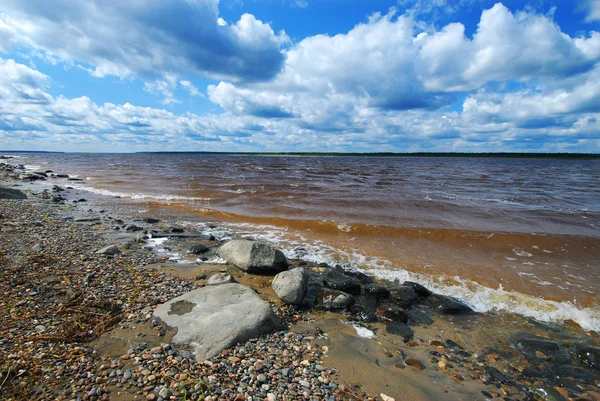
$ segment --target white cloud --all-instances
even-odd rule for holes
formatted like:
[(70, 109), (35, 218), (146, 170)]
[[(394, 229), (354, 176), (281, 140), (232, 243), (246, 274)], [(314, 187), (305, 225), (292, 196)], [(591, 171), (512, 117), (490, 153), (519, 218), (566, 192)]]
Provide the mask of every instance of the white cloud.
[[(64, 146), (88, 146), (95, 151), (101, 149), (96, 142), (113, 141), (131, 150), (171, 149), (228, 150), (434, 151), (600, 151), (600, 140), (597, 135), (600, 124), (600, 33), (594, 32), (574, 38), (562, 32), (549, 16), (526, 12), (512, 12), (498, 4), (483, 13), (477, 30), (472, 37), (465, 36), (465, 28), (460, 22), (422, 32), (414, 18), (404, 15), (376, 15), (346, 33), (334, 36), (320, 35), (307, 38), (285, 50), (285, 63), (280, 73), (268, 81), (225, 81), (207, 87), (208, 99), (224, 109), (224, 113), (200, 116), (190, 113), (179, 116), (167, 111), (130, 105), (96, 104), (87, 98), (69, 99), (47, 94), (48, 78), (43, 75), (16, 90), (10, 78), (0, 82), (0, 104), (0, 141), (16, 134), (21, 137), (54, 138)], [(278, 48), (287, 37), (273, 34), (269, 26), (246, 14), (237, 23), (226, 26), (244, 48), (253, 50), (270, 40)], [(180, 74), (163, 72), (160, 76), (146, 79), (146, 90), (162, 95), (167, 103), (182, 87), (194, 96), (202, 92)], [(37, 71), (13, 62), (12, 68), (33, 77)], [(24, 94), (34, 93), (46, 102), (30, 101)]]
[[(15, 44), (27, 46), (38, 52), (61, 61), (86, 64), (98, 78), (109, 75), (121, 77), (134, 76), (150, 80), (162, 79), (166, 73), (180, 76), (201, 74), (236, 81), (254, 81), (270, 79), (280, 70), (284, 59), (279, 46), (288, 39), (284, 32), (275, 34), (270, 26), (247, 14), (243, 15), (237, 23), (231, 26), (221, 24), (218, 15), (218, 0), (137, 1), (66, 0), (58, 3), (51, 3), (41, 0), (4, 0), (0, 6), (0, 46), (5, 48), (8, 40)], [(9, 40), (6, 32), (12, 35)]]
[(585, 7), (587, 8), (588, 14), (586, 17), (586, 22), (600, 21), (600, 0), (585, 0)]
[(179, 84), (188, 91), (191, 96), (201, 97), (205, 97), (203, 93), (195, 86), (189, 81), (185, 80), (181, 80), (180, 79)]

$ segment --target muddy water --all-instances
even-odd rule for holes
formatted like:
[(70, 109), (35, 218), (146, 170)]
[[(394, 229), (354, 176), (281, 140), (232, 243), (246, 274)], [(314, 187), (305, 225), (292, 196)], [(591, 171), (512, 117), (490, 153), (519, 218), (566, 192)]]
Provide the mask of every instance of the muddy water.
[[(17, 160), (33, 168), (74, 174), (86, 179), (85, 183), (67, 182), (90, 196), (99, 195), (98, 202), (130, 210), (134, 213), (169, 216), (210, 231), (207, 222), (218, 222), (221, 238), (237, 231), (276, 243), (290, 256), (363, 269), (380, 278), (418, 281), (442, 293), (459, 297), (479, 311), (499, 310), (534, 317), (543, 321), (574, 321), (587, 330), (600, 330), (600, 266), (600, 162), (593, 160), (556, 160), (437, 158), (325, 158), (231, 156), (221, 155), (146, 155), (32, 154)], [(47, 182), (66, 184), (57, 179)]]

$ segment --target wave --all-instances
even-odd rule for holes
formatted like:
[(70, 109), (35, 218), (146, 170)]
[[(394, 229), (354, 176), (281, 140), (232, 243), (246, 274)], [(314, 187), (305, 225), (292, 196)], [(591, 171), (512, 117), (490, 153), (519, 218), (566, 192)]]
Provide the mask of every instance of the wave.
[(396, 280), (403, 281), (409, 280), (418, 282), (438, 293), (455, 297), (465, 302), (477, 312), (488, 312), (492, 311), (513, 313), (532, 318), (544, 322), (562, 323), (570, 320), (576, 323), (585, 330), (600, 332), (600, 310), (596, 308), (580, 308), (572, 302), (565, 301), (561, 302), (549, 300), (517, 292), (504, 290), (501, 285), (495, 289), (483, 286), (470, 280), (462, 280), (455, 276), (453, 281), (459, 281), (458, 285), (449, 285), (447, 277), (432, 278), (421, 274), (416, 274), (403, 270), (375, 269), (359, 269), (377, 278), (392, 281)]
[(144, 200), (148, 199), (151, 200), (174, 201), (210, 201), (214, 199), (207, 197), (192, 197), (168, 194), (161, 195), (142, 193), (131, 193), (114, 191), (92, 187), (93, 186), (73, 185), (74, 188), (85, 191), (105, 196), (127, 198), (135, 200)]

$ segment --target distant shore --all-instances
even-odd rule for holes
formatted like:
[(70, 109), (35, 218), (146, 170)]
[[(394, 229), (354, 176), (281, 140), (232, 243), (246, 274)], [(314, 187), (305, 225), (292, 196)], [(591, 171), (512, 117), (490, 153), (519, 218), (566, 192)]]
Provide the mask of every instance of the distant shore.
[[(526, 152), (395, 152), (221, 152), (199, 151), (141, 151), (137, 152), (124, 152), (123, 154), (131, 153), (134, 154), (183, 154), (228, 155), (251, 156), (279, 156), (302, 157), (381, 157), (414, 158), (501, 158), (508, 159), (562, 159), (585, 160), (600, 160), (600, 154), (594, 153), (544, 153), (534, 152), (530, 153)], [(0, 153), (80, 153), (78, 152), (31, 151), (25, 150), (0, 150)], [(112, 153), (100, 152), (106, 154)]]

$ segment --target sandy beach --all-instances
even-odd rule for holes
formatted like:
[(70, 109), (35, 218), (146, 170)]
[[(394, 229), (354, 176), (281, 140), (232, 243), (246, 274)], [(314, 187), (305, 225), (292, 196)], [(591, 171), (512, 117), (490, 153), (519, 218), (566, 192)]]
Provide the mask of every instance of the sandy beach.
[[(363, 280), (354, 306), (334, 311), (320, 304), (310, 309), (283, 304), (271, 286), (273, 275), (246, 274), (230, 263), (213, 263), (187, 251), (193, 246), (205, 246), (209, 255), (225, 241), (204, 236), (174, 219), (143, 220), (140, 216), (118, 215), (116, 211), (99, 209), (81, 193), (60, 182), (60, 190), (48, 191), (12, 176), (13, 170), (6, 167), (0, 186), (26, 194), (27, 199), (0, 199), (0, 285), (2, 290), (0, 336), (0, 398), (8, 400), (197, 400), (336, 400), (340, 399), (481, 400), (600, 400), (599, 374), (600, 336), (573, 324), (548, 324), (512, 314), (447, 311), (425, 297), (402, 309), (407, 317), (402, 323), (393, 295), (375, 299), (366, 293), (368, 277), (354, 276)], [(207, 279), (217, 273), (228, 273), (240, 284), (252, 288), (288, 327), (237, 345), (201, 362), (170, 342), (175, 332), (152, 317), (155, 307), (171, 299), (207, 285)], [(303, 268), (317, 275), (336, 268), (291, 259), (289, 268)], [(375, 284), (394, 294), (403, 284), (376, 280)], [(112, 243), (120, 251), (112, 256), (96, 253)], [(185, 255), (177, 260), (170, 259), (171, 254)]]

